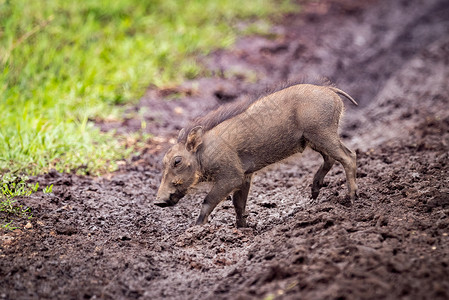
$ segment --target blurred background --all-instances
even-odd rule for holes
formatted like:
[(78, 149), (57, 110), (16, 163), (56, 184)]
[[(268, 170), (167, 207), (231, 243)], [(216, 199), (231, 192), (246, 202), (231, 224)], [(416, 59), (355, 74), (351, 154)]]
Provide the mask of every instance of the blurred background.
[[(288, 1), (258, 0), (249, 1), (242, 5), (239, 1), (229, 0), (210, 1), (204, 0), (185, 1), (131, 0), (106, 1), (88, 0), (70, 2), (61, 0), (36, 1), (18, 0), (0, 0), (0, 112), (0, 172), (12, 174), (26, 173), (34, 174), (54, 169), (61, 171), (75, 171), (82, 174), (97, 174), (115, 169), (115, 160), (128, 154), (132, 149), (125, 149), (124, 142), (112, 132), (102, 133), (92, 125), (94, 121), (119, 120), (123, 117), (124, 106), (139, 99), (150, 85), (160, 88), (173, 86), (187, 79), (191, 79), (204, 74), (204, 69), (195, 61), (195, 56), (204, 55), (215, 49), (228, 47), (233, 44), (237, 35), (266, 31), (269, 27), (267, 16), (274, 18), (297, 8)], [(237, 21), (260, 19), (260, 21), (237, 27)]]

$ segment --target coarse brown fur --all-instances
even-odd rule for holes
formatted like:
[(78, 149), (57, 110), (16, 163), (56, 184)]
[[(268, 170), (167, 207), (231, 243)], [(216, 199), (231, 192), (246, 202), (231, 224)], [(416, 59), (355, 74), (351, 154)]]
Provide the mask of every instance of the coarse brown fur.
[[(208, 131), (219, 124), (244, 112), (250, 105), (266, 96), (299, 84), (310, 84), (331, 87), (329, 88), (334, 88), (334, 86), (330, 81), (325, 78), (311, 79), (303, 79), (293, 82), (285, 82), (281, 84), (278, 84), (274, 87), (270, 87), (261, 93), (256, 95), (249, 96), (233, 102), (222, 105), (205, 115), (195, 118), (185, 129), (179, 136), (177, 142), (185, 142), (189, 131), (196, 126), (202, 126), (204, 132)], [(352, 102), (357, 105), (358, 104), (349, 97)], [(343, 96), (348, 97), (348, 94)]]

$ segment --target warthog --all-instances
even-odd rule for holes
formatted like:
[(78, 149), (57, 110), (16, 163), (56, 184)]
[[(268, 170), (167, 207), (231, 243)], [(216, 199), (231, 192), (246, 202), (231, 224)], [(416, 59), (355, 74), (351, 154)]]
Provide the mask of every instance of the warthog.
[(212, 182), (213, 186), (205, 198), (196, 224), (205, 224), (212, 210), (231, 193), (236, 214), (237, 227), (246, 227), (245, 208), (253, 173), (271, 164), (275, 163), (303, 150), (308, 146), (322, 155), (324, 161), (314, 177), (312, 187), (312, 199), (317, 198), (325, 176), (337, 160), (345, 169), (349, 198), (353, 201), (356, 197), (357, 188), (356, 181), (356, 154), (345, 146), (340, 140), (338, 133), (339, 122), (344, 108), (340, 95), (345, 97), (357, 106), (356, 101), (343, 91), (334, 87), (308, 84), (298, 84), (281, 90), (256, 100), (248, 100), (240, 101), (223, 106), (196, 120), (188, 127), (180, 131), (177, 142), (166, 154), (163, 159), (163, 173), (155, 204), (161, 207), (173, 206), (183, 197), (192, 186), (202, 181)]

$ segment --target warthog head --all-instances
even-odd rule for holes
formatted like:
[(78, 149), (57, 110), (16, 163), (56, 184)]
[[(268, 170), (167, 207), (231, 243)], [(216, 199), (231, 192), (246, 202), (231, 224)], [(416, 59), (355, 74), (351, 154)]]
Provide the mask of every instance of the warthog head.
[[(190, 130), (185, 142), (180, 141), (167, 151), (163, 159), (163, 165), (164, 165), (161, 183), (157, 193), (155, 205), (162, 207), (174, 206), (187, 193), (188, 189), (197, 183), (200, 177), (198, 161), (196, 156), (198, 148), (202, 143), (202, 127), (198, 126)], [(184, 129), (180, 132), (179, 136), (184, 135)]]

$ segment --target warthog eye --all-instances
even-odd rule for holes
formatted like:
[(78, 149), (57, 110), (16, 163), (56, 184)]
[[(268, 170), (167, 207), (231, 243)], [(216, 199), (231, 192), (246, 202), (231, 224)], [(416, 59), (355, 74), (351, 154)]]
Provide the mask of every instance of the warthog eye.
[(183, 180), (181, 179), (176, 179), (171, 183), (175, 186), (179, 186), (183, 184)]
[(173, 163), (173, 167), (177, 167), (182, 161), (182, 157), (178, 157), (180, 156), (176, 157), (175, 156)]

